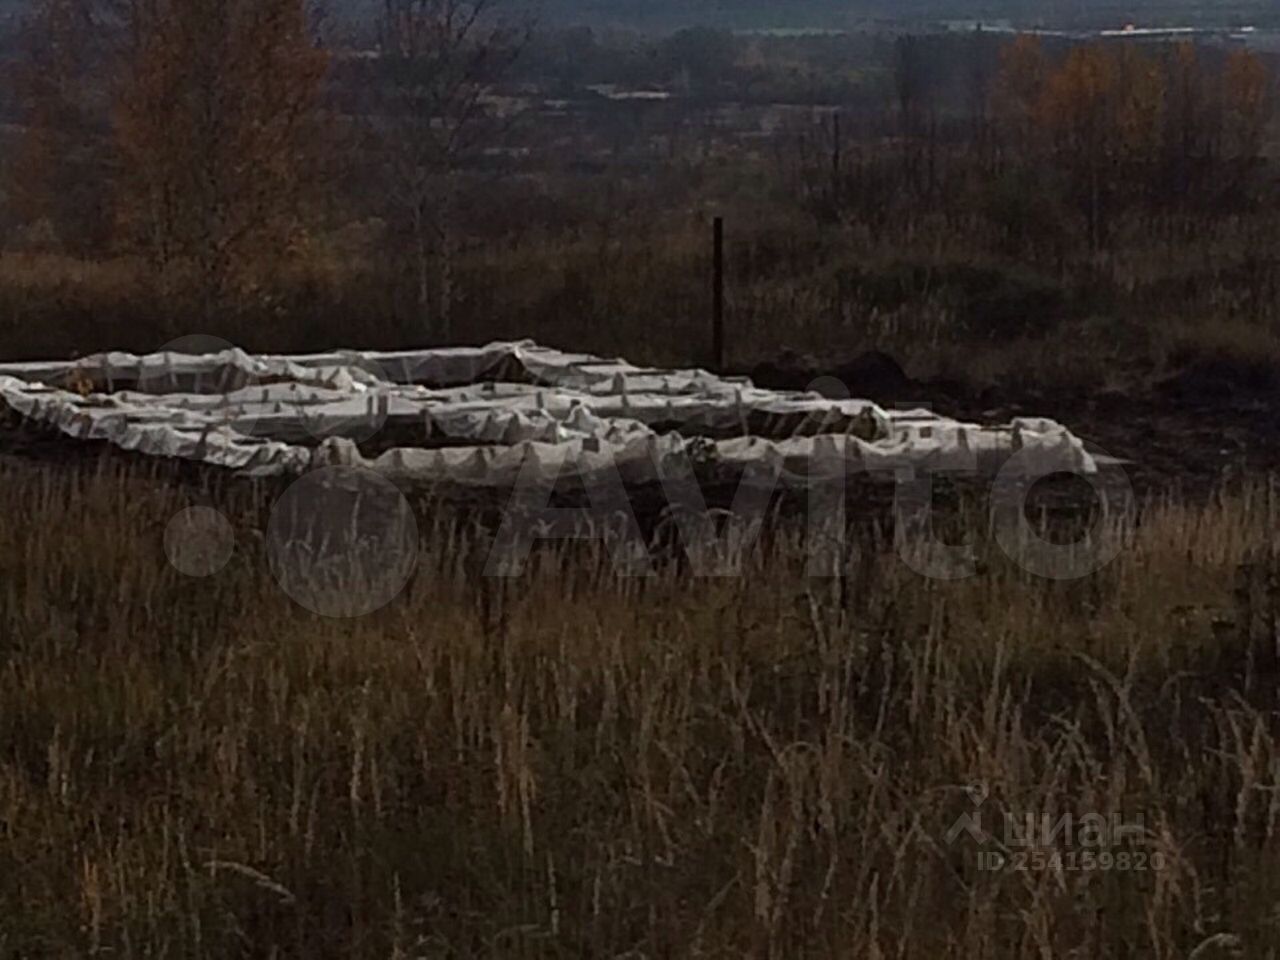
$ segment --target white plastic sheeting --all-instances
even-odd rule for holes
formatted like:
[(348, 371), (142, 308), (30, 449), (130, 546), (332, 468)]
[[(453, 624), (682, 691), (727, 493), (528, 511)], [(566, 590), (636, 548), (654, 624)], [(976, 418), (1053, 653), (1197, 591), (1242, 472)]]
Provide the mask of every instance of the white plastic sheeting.
[(104, 440), (128, 451), (198, 461), (259, 475), (297, 474), (319, 465), (358, 464), (395, 479), (493, 487), (575, 477), (586, 483), (614, 469), (626, 484), (658, 481), (690, 464), (731, 471), (762, 465), (792, 484), (835, 471), (952, 471), (992, 475), (1008, 463), (1022, 473), (1095, 472), (1097, 466), (1079, 439), (1053, 420), (1027, 418), (988, 427), (946, 419), (926, 410), (886, 410), (866, 400), (831, 400), (817, 394), (763, 390), (744, 379), (718, 377), (701, 370), (660, 370), (518, 342), (471, 348), (281, 356), (251, 355), (237, 349), (205, 355), (108, 353), (75, 361), (0, 364), (0, 399), (23, 417), (76, 438)]

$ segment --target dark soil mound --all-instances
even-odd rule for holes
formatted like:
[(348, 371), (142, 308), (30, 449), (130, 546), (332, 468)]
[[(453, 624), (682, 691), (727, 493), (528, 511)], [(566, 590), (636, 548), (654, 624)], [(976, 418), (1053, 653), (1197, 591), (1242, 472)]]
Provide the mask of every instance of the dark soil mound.
[(1175, 375), (1157, 384), (1157, 392), (1168, 399), (1187, 404), (1199, 404), (1235, 399), (1255, 399), (1274, 394), (1280, 387), (1280, 373), (1274, 365), (1265, 361), (1213, 356), (1196, 358)]
[(811, 390), (830, 396), (840, 394), (839, 385), (828, 382), (833, 379), (844, 385), (847, 396), (885, 402), (906, 398), (916, 386), (892, 357), (880, 351), (869, 351), (850, 360), (833, 365), (820, 364), (813, 358), (787, 351), (778, 360), (761, 363), (751, 371), (751, 378), (758, 386), (778, 390)]
[(897, 399), (913, 388), (913, 382), (893, 358), (881, 351), (870, 351), (832, 369), (830, 375), (844, 383), (853, 396), (863, 396), (873, 399)]

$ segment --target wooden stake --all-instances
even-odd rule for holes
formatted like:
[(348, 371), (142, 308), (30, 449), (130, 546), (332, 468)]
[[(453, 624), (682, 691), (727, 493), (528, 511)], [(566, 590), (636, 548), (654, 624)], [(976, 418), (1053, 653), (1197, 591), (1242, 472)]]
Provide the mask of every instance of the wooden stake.
[(712, 340), (713, 364), (716, 372), (723, 373), (725, 369), (724, 288), (724, 217), (715, 217), (713, 225), (713, 295)]

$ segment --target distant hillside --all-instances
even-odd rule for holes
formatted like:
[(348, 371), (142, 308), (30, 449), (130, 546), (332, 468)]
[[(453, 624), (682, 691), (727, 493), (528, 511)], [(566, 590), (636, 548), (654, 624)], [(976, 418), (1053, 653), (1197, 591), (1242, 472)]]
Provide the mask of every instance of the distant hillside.
[[(614, 24), (657, 29), (699, 24), (732, 29), (803, 27), (841, 28), (869, 18), (910, 21), (925, 19), (1008, 19), (1024, 23), (1048, 23), (1105, 26), (1134, 21), (1151, 24), (1192, 23), (1219, 25), (1237, 23), (1280, 24), (1280, 6), (1272, 0), (1034, 0), (784, 0), (532, 0), (498, 0), (509, 9), (529, 9), (540, 21), (553, 24), (575, 23)], [(368, 19), (382, 8), (382, 0), (318, 0), (337, 19)], [(11, 19), (29, 7), (33, 0), (0, 0), (0, 20)]]
[(558, 22), (566, 19), (643, 24), (706, 24), (738, 29), (763, 27), (842, 26), (870, 17), (896, 20), (1005, 18), (1023, 22), (1083, 23), (1100, 27), (1134, 21), (1150, 23), (1202, 23), (1265, 22), (1280, 15), (1273, 0), (1103, 0), (789, 0), (784, 4), (771, 0), (651, 0), (642, 4), (631, 0), (541, 0), (547, 17)]

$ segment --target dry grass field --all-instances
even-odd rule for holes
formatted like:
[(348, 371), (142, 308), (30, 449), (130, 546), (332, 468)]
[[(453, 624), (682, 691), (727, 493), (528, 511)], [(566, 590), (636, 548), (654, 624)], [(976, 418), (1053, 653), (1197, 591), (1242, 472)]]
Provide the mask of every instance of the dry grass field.
[[(742, 577), (696, 581), (670, 563), (649, 579), (620, 578), (595, 544), (549, 544), (523, 579), (481, 578), (485, 531), (440, 502), (419, 502), (420, 559), (410, 586), (381, 613), (355, 620), (323, 619), (293, 604), (269, 574), (260, 531), (265, 499), (249, 486), (166, 483), (157, 468), (111, 460), (85, 467), (1, 466), (8, 516), (0, 531), (0, 955), (15, 957), (828, 957), (832, 958), (1275, 957), (1280, 937), (1280, 742), (1275, 731), (1280, 564), (1273, 547), (1275, 491), (1247, 485), (1195, 506), (1157, 500), (1098, 535), (1124, 541), (1117, 559), (1093, 577), (1060, 583), (1027, 576), (978, 535), (979, 575), (951, 584), (914, 575), (884, 542), (866, 536), (845, 584), (805, 578), (802, 546), (784, 525), (748, 555)], [(237, 530), (231, 563), (209, 579), (186, 578), (165, 560), (165, 524), (183, 506), (213, 502)], [(1072, 826), (1009, 839), (1003, 819), (1123, 823), (1124, 838), (1088, 836)], [(978, 816), (986, 835), (947, 836), (964, 815)]]

